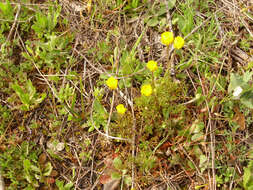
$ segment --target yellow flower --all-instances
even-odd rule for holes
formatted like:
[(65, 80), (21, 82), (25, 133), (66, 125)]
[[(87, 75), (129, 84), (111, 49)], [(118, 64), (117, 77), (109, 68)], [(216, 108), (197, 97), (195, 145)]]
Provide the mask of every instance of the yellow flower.
[(168, 46), (173, 43), (174, 37), (174, 36), (172, 32), (163, 32), (161, 35), (161, 43), (167, 46)]
[(125, 108), (123, 104), (120, 104), (116, 106), (117, 112), (122, 115), (126, 112), (127, 109)]
[(174, 48), (177, 49), (181, 49), (184, 45), (184, 39), (182, 37), (178, 36), (177, 36), (174, 41)]
[(152, 93), (152, 88), (150, 84), (146, 84), (142, 86), (141, 89), (141, 94), (145, 96), (150, 96)]
[(158, 69), (157, 62), (152, 60), (150, 61), (148, 61), (147, 65), (146, 65), (148, 69), (152, 72), (156, 71)]
[(106, 82), (107, 86), (112, 90), (117, 89), (118, 80), (113, 77), (110, 77)]

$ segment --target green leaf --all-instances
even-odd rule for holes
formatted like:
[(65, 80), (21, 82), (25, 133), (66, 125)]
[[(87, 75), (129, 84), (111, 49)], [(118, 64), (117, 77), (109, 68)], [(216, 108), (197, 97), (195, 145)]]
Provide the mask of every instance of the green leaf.
[(132, 178), (129, 176), (125, 176), (124, 179), (124, 183), (129, 186), (132, 184)]
[(120, 158), (118, 157), (116, 157), (113, 161), (113, 165), (115, 168), (120, 170), (121, 168), (122, 170), (123, 164)]
[(94, 131), (95, 127), (94, 126), (90, 126), (92, 127), (89, 127), (88, 131), (89, 133), (93, 131)]
[(178, 23), (178, 27), (183, 34), (185, 36), (192, 31), (192, 30), (194, 26), (194, 14), (192, 10), (192, 8), (186, 8), (188, 9), (184, 10), (184, 14), (183, 16), (179, 16)]
[(62, 190), (64, 187), (64, 182), (57, 179), (56, 182), (56, 186), (60, 189), (58, 190)]
[(141, 34), (136, 41), (130, 53), (130, 55), (132, 58), (132, 60), (135, 56), (137, 52), (136, 50), (141, 41), (142, 38), (144, 34), (145, 30), (143, 30)]
[(53, 168), (50, 162), (47, 162), (47, 163), (43, 172), (43, 176), (49, 176), (51, 173), (53, 169)]
[(23, 163), (24, 169), (28, 171), (31, 167), (31, 163), (30, 160), (26, 159), (23, 161)]
[(148, 26), (153, 27), (159, 24), (159, 21), (157, 17), (152, 17), (154, 18), (149, 19), (147, 23)]
[(2, 13), (5, 17), (6, 18), (12, 20), (14, 17), (14, 9), (11, 5), (9, 1), (8, 0), (4, 3), (0, 3), (0, 8)]
[(204, 155), (200, 155), (199, 160), (200, 158), (199, 165), (201, 168), (205, 163), (207, 161), (207, 157)]
[(159, 9), (156, 15), (159, 16), (163, 15), (163, 14), (167, 13), (167, 9), (165, 5), (163, 5), (160, 7), (160, 11)]
[(241, 103), (242, 103), (247, 107), (251, 109), (253, 109), (253, 89), (251, 89), (249, 90), (245, 92), (244, 91), (240, 98)]
[(253, 68), (253, 61), (250, 61), (248, 64), (247, 69), (249, 70)]
[(34, 96), (36, 92), (36, 90), (31, 81), (29, 79), (26, 84), (26, 88), (29, 94), (29, 99), (32, 99)]
[(251, 160), (246, 168), (244, 168), (243, 182), (243, 186), (245, 189), (246, 190), (252, 190), (253, 188), (253, 161)]
[(231, 93), (236, 87), (240, 86), (242, 87), (245, 83), (240, 75), (232, 73), (231, 72), (230, 79), (230, 83), (228, 87), (228, 93)]
[(252, 79), (253, 72), (247, 71), (246, 71), (243, 76), (243, 81), (246, 82), (250, 81), (250, 79)]
[(46, 97), (48, 95), (45, 93), (40, 94), (40, 97), (35, 100), (34, 103), (37, 104), (41, 103)]
[(33, 165), (30, 166), (32, 171), (39, 173), (40, 171), (40, 170), (37, 166)]
[(64, 186), (66, 190), (70, 190), (73, 186), (74, 184), (71, 182), (68, 183)]
[(139, 0), (132, 0), (132, 4), (131, 2), (132, 8), (137, 8), (139, 4)]
[(196, 134), (202, 132), (202, 130), (203, 130), (205, 125), (203, 124), (205, 123), (198, 121), (200, 120), (195, 120), (190, 129), (192, 133)]
[(111, 177), (113, 179), (121, 179), (121, 174), (117, 172), (112, 172)]
[(196, 133), (198, 134), (194, 134), (191, 138), (192, 141), (197, 141), (198, 139), (198, 141), (202, 139), (203, 139), (204, 134), (200, 133)]
[(103, 116), (106, 116), (107, 114), (106, 110), (105, 109), (97, 99), (95, 99), (94, 104), (94, 111), (95, 111), (99, 114)]
[(173, 8), (174, 8), (175, 4), (176, 4), (176, 0), (167, 0), (168, 2), (168, 6), (169, 10)]

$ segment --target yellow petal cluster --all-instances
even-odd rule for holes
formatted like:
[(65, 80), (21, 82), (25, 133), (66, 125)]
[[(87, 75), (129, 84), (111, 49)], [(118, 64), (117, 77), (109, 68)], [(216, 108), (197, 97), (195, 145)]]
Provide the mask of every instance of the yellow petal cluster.
[(174, 36), (172, 32), (163, 32), (161, 35), (161, 43), (167, 46), (168, 46), (173, 43), (174, 48), (177, 49), (181, 49), (184, 45), (184, 38), (180, 37), (182, 36), (177, 36), (174, 40)]
[(107, 79), (106, 83), (108, 87), (112, 90), (113, 90), (117, 89), (118, 81), (118, 80), (113, 77), (111, 77)]
[(172, 32), (163, 32), (161, 35), (161, 43), (167, 46), (168, 46), (173, 43), (174, 37), (174, 36)]
[(148, 69), (152, 72), (156, 71), (158, 69), (157, 62), (152, 60), (148, 61), (147, 65), (146, 65)]
[(175, 49), (181, 49), (184, 45), (184, 40), (181, 36), (177, 36), (174, 41), (174, 45), (173, 43)]
[(142, 86), (141, 89), (141, 94), (145, 96), (150, 96), (152, 93), (152, 88), (150, 84), (146, 84)]
[(127, 109), (125, 108), (123, 104), (120, 104), (116, 106), (116, 109), (119, 115), (120, 113), (121, 115), (125, 114), (125, 113)]

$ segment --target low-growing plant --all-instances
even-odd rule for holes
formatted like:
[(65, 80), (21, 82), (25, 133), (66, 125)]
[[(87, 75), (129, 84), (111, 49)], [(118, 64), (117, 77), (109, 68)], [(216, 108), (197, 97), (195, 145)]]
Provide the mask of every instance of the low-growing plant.
[(29, 42), (31, 41), (26, 41), (26, 47), (29, 53), (22, 53), (23, 57), (27, 59), (31, 63), (36, 62), (34, 63), (38, 64), (39, 68), (43, 67), (45, 64), (48, 69), (55, 70), (56, 73), (58, 73), (61, 67), (67, 63), (72, 63), (72, 61), (70, 57), (68, 57), (68, 53), (70, 49), (70, 43), (71, 43), (73, 39), (71, 35), (69, 36), (65, 36), (64, 38), (60, 36), (50, 35), (45, 35), (45, 42), (41, 41), (37, 41)]
[[(5, 3), (3, 2), (0, 3), (0, 10), (1, 16), (0, 18), (5, 19), (11, 21), (14, 19), (14, 9), (11, 5), (9, 1), (7, 0)], [(8, 21), (4, 22), (1, 22), (0, 34), (1, 34), (6, 31), (10, 29), (11, 25)]]
[(70, 182), (66, 184), (64, 184), (64, 181), (58, 180), (56, 180), (56, 185), (59, 189), (60, 190), (71, 190), (74, 185), (72, 182)]
[(232, 94), (233, 99), (237, 99), (238, 100), (247, 107), (252, 109), (253, 107), (253, 89), (252, 84), (251, 86), (253, 72), (247, 71), (242, 75), (231, 73), (230, 78), (230, 83), (228, 87), (228, 93), (230, 93), (230, 95), (233, 91), (233, 96)]
[(116, 170), (113, 173), (112, 171), (111, 178), (113, 179), (120, 180), (121, 178), (122, 182), (121, 186), (123, 187), (124, 184), (128, 186), (132, 185), (131, 184), (131, 180), (132, 180), (130, 176), (126, 173), (128, 173), (128, 171), (125, 166), (121, 159), (118, 157), (116, 157), (113, 161), (113, 165)]
[(253, 189), (253, 161), (251, 161), (253, 160), (249, 161), (248, 166), (244, 168), (243, 182), (243, 186), (245, 190), (249, 190)]
[(56, 7), (50, 6), (47, 14), (46, 15), (39, 10), (36, 12), (35, 17), (36, 20), (35, 21), (31, 28), (33, 29), (39, 38), (42, 38), (45, 34), (50, 35), (51, 35), (56, 26), (58, 22), (58, 18), (60, 14), (61, 10), (61, 7), (59, 6)]
[[(27, 80), (25, 87), (22, 88), (17, 82), (13, 84), (12, 85), (13, 90), (15, 91), (19, 98), (22, 104), (20, 107), (20, 109), (24, 111), (28, 111), (34, 108), (42, 102), (46, 97), (46, 93), (42, 93), (40, 94), (36, 92), (36, 88), (35, 88), (30, 80)], [(17, 108), (19, 107), (18, 105)], [(14, 98), (13, 96), (12, 98)]]
[[(38, 156), (42, 151), (33, 143), (29, 143), (24, 141), (20, 146), (12, 146), (8, 149), (6, 148), (3, 152), (1, 149), (0, 160), (0, 166), (1, 172), (4, 178), (10, 180), (10, 184), (8, 184), (8, 189), (12, 190), (17, 189), (35, 189), (39, 184), (39, 180), (36, 178), (42, 179), (42, 176), (48, 176), (51, 167), (46, 167), (45, 169), (41, 170), (38, 164)], [(14, 141), (15, 136), (12, 137)]]

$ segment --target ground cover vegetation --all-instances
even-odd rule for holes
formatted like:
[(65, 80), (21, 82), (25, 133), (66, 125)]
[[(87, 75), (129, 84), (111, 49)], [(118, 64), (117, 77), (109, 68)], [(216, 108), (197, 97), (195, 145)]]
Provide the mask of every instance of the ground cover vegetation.
[(81, 1), (73, 0), (49, 1), (45, 0), (0, 1), (0, 168), (0, 187), (10, 190), (56, 189), (63, 190), (79, 189), (104, 190), (125, 189), (138, 190), (147, 189), (154, 190), (209, 189), (253, 190), (253, 121), (252, 117), (253, 101), (252, 71), (253, 65), (253, 4), (248, 0), (88, 0)]

